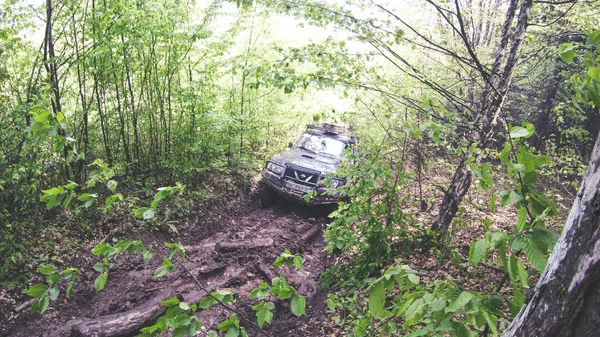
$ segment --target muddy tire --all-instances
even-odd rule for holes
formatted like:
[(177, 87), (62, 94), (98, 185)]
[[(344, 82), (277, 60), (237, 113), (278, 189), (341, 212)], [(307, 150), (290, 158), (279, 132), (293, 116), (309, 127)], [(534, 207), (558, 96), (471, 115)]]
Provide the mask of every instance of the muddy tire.
[(272, 188), (267, 185), (263, 183), (260, 183), (259, 190), (259, 196), (260, 204), (261, 208), (267, 208), (271, 206), (275, 203), (276, 199), (276, 193)]

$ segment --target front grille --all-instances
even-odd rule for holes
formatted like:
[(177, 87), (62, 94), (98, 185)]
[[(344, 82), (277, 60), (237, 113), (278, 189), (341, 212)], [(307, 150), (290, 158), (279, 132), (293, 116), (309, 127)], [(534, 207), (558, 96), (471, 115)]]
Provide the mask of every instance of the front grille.
[(294, 182), (307, 186), (313, 186), (317, 185), (320, 176), (320, 172), (304, 168), (289, 166), (285, 169), (284, 177), (293, 181)]

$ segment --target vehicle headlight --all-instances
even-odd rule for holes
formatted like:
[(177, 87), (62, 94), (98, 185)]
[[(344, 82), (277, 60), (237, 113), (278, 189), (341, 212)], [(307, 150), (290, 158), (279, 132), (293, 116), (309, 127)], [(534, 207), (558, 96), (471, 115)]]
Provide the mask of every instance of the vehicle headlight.
[(284, 171), (284, 167), (280, 165), (276, 164), (272, 162), (268, 162), (267, 165), (267, 170), (268, 170), (279, 175), (281, 175)]
[(334, 188), (339, 187), (337, 186), (341, 186), (345, 184), (345, 181), (340, 179), (332, 179), (331, 187)]

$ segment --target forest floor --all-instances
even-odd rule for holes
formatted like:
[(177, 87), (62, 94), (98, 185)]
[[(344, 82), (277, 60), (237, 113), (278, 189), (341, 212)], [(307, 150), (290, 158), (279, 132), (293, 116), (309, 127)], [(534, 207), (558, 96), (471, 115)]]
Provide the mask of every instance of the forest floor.
[[(345, 336), (349, 327), (338, 314), (327, 310), (328, 293), (344, 293), (344, 289), (330, 290), (318, 288), (319, 275), (327, 268), (348, 258), (343, 255), (328, 256), (323, 250), (324, 244), (322, 233), (328, 221), (328, 208), (308, 207), (280, 200), (272, 208), (260, 209), (256, 193), (242, 194), (224, 203), (200, 209), (180, 221), (177, 233), (164, 228), (154, 234), (160, 242), (182, 242), (186, 252), (185, 265), (208, 292), (220, 289), (234, 292), (236, 301), (232, 308), (251, 321), (256, 322), (255, 312), (250, 308), (258, 301), (249, 299), (249, 292), (263, 282), (268, 282), (282, 271), (272, 263), (286, 249), (303, 256), (305, 269), (285, 268), (285, 277), (307, 299), (306, 316), (296, 317), (292, 313), (287, 302), (277, 301), (272, 324), (265, 324), (262, 334), (250, 325), (239, 319), (251, 336)], [(140, 254), (122, 254), (111, 265), (110, 274), (105, 289), (99, 292), (94, 291), (94, 281), (98, 274), (92, 267), (100, 259), (89, 252), (99, 241), (70, 255), (65, 261), (65, 265), (79, 268), (81, 272), (71, 298), (59, 297), (42, 316), (32, 315), (27, 308), (15, 312), (14, 308), (30, 300), (26, 295), (12, 299), (12, 310), (6, 310), (0, 322), (0, 336), (69, 336), (72, 326), (83, 321), (111, 314), (122, 313), (133, 309), (171, 288), (187, 302), (197, 302), (207, 295), (182, 268), (177, 265), (175, 271), (159, 278), (152, 277), (166, 253), (160, 250), (152, 237), (144, 232), (132, 232), (126, 238), (154, 245), (154, 258), (148, 263), (144, 263)], [(486, 262), (475, 268), (466, 263), (470, 244), (483, 236), (482, 220), (487, 219), (492, 223), (490, 229), (510, 231), (516, 219), (513, 208), (508, 207), (489, 212), (489, 193), (473, 188), (464, 202), (467, 212), (459, 214), (457, 222), (449, 235), (451, 239), (444, 251), (431, 251), (398, 253), (397, 258), (408, 262), (412, 268), (419, 270), (422, 279), (426, 282), (446, 279), (455, 281), (464, 289), (488, 291), (504, 283), (504, 273), (494, 266), (498, 264), (495, 254), (489, 256)], [(228, 318), (231, 313), (218, 305), (196, 314), (204, 326), (197, 336), (206, 336), (206, 332)], [(427, 224), (433, 221), (437, 204), (425, 212), (420, 211), (417, 201), (400, 206), (412, 213), (418, 223)], [(568, 213), (569, 196), (559, 204), (560, 214), (549, 226), (558, 229)], [(432, 200), (440, 200), (440, 193), (433, 184), (426, 184), (426, 195)], [(228, 244), (241, 244), (238, 250), (224, 251), (219, 247)], [(365, 293), (359, 292), (359, 300), (365, 301)]]
[[(279, 275), (280, 269), (273, 266), (273, 261), (286, 249), (303, 256), (305, 268), (298, 270), (291, 268), (285, 269), (287, 281), (307, 299), (306, 316), (295, 317), (286, 304), (277, 300), (272, 325), (265, 324), (264, 331), (270, 336), (321, 336), (326, 334), (318, 330), (322, 324), (312, 324), (317, 320), (325, 317), (325, 295), (318, 292), (315, 285), (321, 272), (326, 268), (326, 256), (321, 232), (327, 222), (327, 211), (323, 208), (301, 206), (283, 201), (268, 209), (261, 209), (255, 196), (235, 199), (226, 204), (211, 208), (189, 219), (178, 228), (178, 234), (171, 231), (156, 232), (156, 237), (162, 242), (180, 242), (184, 245), (186, 253), (184, 264), (207, 290), (225, 289), (234, 292), (236, 301), (233, 307), (252, 321), (256, 322), (255, 312), (250, 307), (259, 301), (249, 299), (249, 292), (263, 282), (270, 282), (272, 277)], [(108, 281), (104, 290), (97, 293), (94, 289), (94, 280), (99, 274), (91, 267), (100, 260), (90, 253), (91, 248), (74, 253), (65, 263), (82, 271), (70, 299), (62, 297), (51, 303), (47, 312), (40, 316), (30, 314), (27, 307), (18, 313), (13, 311), (5, 322), (0, 323), (0, 336), (68, 336), (73, 325), (89, 319), (131, 310), (167, 289), (172, 289), (182, 296), (184, 301), (196, 303), (207, 294), (196, 286), (192, 278), (178, 265), (174, 271), (160, 278), (152, 277), (166, 253), (156, 248), (157, 244), (147, 233), (140, 232), (129, 237), (154, 246), (154, 258), (145, 265), (140, 254), (135, 255), (123, 253), (111, 265)], [(197, 314), (204, 327), (198, 336), (205, 336), (207, 330), (216, 329), (218, 324), (229, 317), (230, 313), (218, 305)], [(230, 252), (218, 252), (219, 244), (246, 242), (245, 246)], [(259, 332), (243, 322), (238, 315), (242, 325), (246, 327), (250, 336), (260, 336)], [(24, 295), (16, 306), (27, 301)]]

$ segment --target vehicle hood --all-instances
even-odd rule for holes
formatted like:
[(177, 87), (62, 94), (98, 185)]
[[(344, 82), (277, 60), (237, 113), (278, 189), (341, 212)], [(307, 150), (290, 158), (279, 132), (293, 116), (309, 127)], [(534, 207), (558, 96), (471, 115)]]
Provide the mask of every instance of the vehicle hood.
[(299, 148), (293, 148), (275, 156), (272, 161), (279, 164), (290, 164), (323, 172), (335, 172), (341, 163), (341, 159), (326, 155), (319, 154)]

